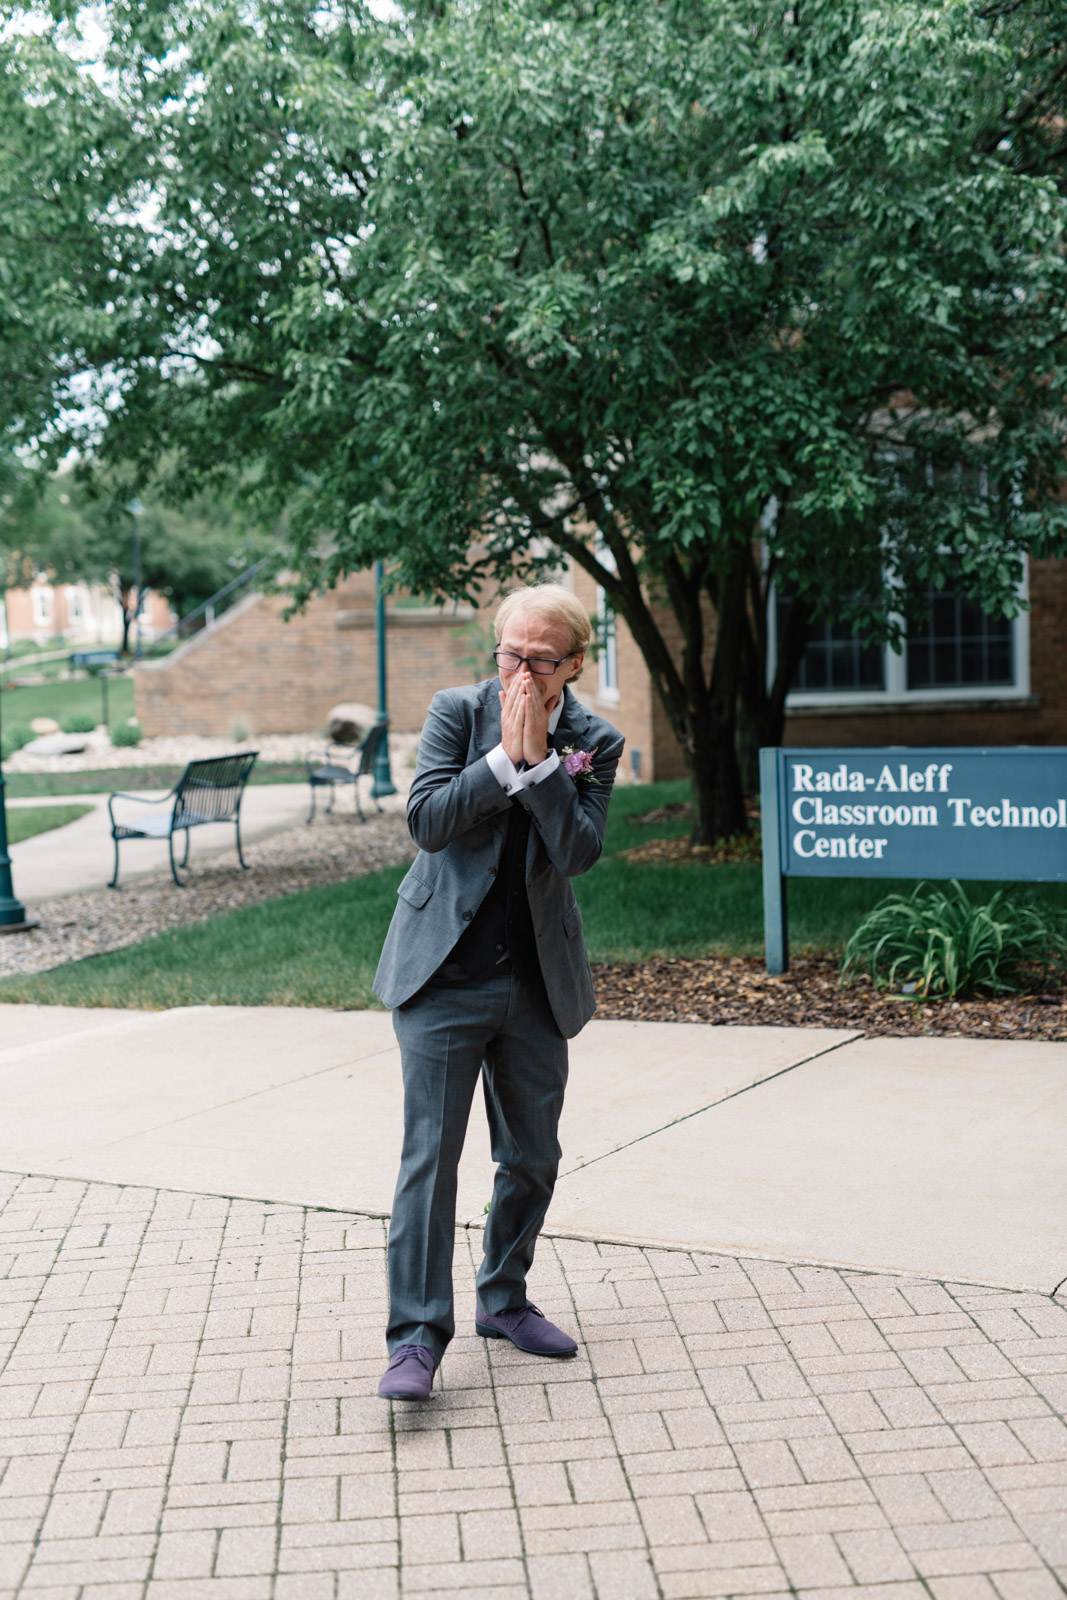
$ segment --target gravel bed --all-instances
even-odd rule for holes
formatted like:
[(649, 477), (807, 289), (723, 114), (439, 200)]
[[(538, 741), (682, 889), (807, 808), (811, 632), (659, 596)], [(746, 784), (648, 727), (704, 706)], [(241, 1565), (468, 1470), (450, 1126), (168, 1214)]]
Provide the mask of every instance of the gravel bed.
[(176, 889), (168, 873), (133, 879), (118, 891), (104, 888), (53, 899), (32, 908), (42, 925), (32, 931), (0, 937), (0, 976), (25, 975), (129, 945), (166, 930), (199, 922), (239, 907), (360, 876), (383, 867), (405, 863), (414, 857), (414, 848), (401, 810), (388, 810), (361, 823), (354, 816), (336, 815), (318, 820), (312, 828), (301, 825), (243, 847), (250, 870), (242, 872), (231, 851), (196, 865), (195, 844), (185, 889)]
[[(116, 748), (110, 742), (106, 729), (100, 727), (86, 736), (86, 749), (78, 754), (46, 756), (29, 754), (26, 749), (15, 752), (3, 764), (7, 773), (59, 773), (83, 770), (163, 766), (184, 767), (189, 761), (247, 750), (258, 750), (261, 763), (302, 761), (307, 751), (324, 747), (324, 735), (320, 732), (265, 735), (239, 742), (229, 738), (194, 735), (151, 738), (132, 748)], [(418, 744), (418, 734), (389, 731), (391, 762), (402, 770)]]
[(769, 976), (760, 959), (750, 958), (665, 959), (595, 966), (594, 975), (600, 1018), (751, 1025), (850, 1028), (871, 1035), (1067, 1040), (1067, 997), (1060, 992), (924, 1003), (887, 996), (865, 980), (841, 990), (836, 960), (803, 957), (792, 960), (788, 974)]

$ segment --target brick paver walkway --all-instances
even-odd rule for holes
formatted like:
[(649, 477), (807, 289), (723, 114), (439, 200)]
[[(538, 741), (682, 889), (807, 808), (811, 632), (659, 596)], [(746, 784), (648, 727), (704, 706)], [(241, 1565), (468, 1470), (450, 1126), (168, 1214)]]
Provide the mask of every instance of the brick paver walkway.
[(378, 1220), (302, 1208), (0, 1174), (0, 1596), (57, 1600), (404, 1600), (464, 1593), (486, 1600), (679, 1600), (726, 1595), (878, 1596), (882, 1600), (1053, 1600), (1067, 1578), (1067, 1308), (1040, 1295), (704, 1255), (545, 1240), (537, 1262), (535, 1296), (585, 1341), (577, 1361), (550, 1365), (472, 1336), (473, 1237), (458, 1235), (457, 1272), (461, 1329), (443, 1368), (444, 1384), (429, 1407), (390, 1407), (372, 1394), (383, 1363), (384, 1225)]

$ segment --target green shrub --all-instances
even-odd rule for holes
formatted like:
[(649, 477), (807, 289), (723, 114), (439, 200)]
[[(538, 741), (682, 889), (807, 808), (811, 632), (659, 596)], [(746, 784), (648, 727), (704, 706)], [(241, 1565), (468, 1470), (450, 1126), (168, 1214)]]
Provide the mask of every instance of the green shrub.
[(890, 894), (866, 914), (847, 943), (840, 968), (843, 986), (862, 970), (877, 986), (915, 995), (919, 1000), (952, 997), (965, 992), (1014, 992), (1061, 979), (1067, 966), (1067, 930), (1063, 916), (1036, 905), (1011, 900), (1000, 890), (985, 904), (974, 903), (955, 879), (944, 889), (921, 883), (911, 895)]
[(72, 712), (61, 718), (60, 723), (61, 730), (65, 733), (72, 734), (86, 733), (94, 731), (97, 725), (97, 718), (89, 712)]
[(36, 736), (31, 727), (24, 724), (16, 724), (4, 730), (0, 738), (0, 755), (4, 760), (32, 741)]
[(142, 741), (143, 731), (139, 722), (134, 718), (126, 722), (117, 724), (111, 731), (111, 742), (114, 747), (124, 748), (136, 746)]

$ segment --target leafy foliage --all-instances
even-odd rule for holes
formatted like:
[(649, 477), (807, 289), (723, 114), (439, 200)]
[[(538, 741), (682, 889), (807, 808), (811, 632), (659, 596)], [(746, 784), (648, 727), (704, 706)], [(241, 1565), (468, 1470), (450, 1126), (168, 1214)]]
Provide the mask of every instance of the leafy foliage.
[(132, 718), (127, 721), (118, 723), (110, 729), (110, 738), (112, 746), (119, 748), (129, 748), (139, 745), (143, 737), (143, 731), (139, 722)]
[[(52, 475), (19, 467), (17, 489), (0, 508), (0, 573), (11, 587), (26, 585), (42, 570), (63, 583), (83, 581), (111, 583), (122, 606), (125, 635), (138, 611), (132, 518), (129, 507), (135, 485), (128, 472), (67, 469)], [(166, 595), (179, 615), (208, 599), (246, 564), (249, 539), (232, 506), (219, 496), (193, 495), (181, 506), (169, 504), (157, 488), (144, 491), (139, 533), (141, 546), (140, 587)]]
[[(977, 6), (970, 0), (812, 0), (791, 9), (754, 0), (616, 0), (608, 6), (524, 0), (398, 5), (379, 17), (353, 0), (310, 6), (279, 0), (107, 0), (95, 10), (110, 33), (105, 76), (72, 72), (68, 7), (51, 35), (4, 38), (12, 135), (0, 156), (20, 257), (4, 304), (30, 377), (12, 388), (10, 428), (57, 451), (73, 438), (139, 470), (163, 458), (182, 487), (234, 479), (272, 515), (286, 508), (297, 598), (381, 557), (415, 591), (461, 594), (571, 558), (593, 575), (633, 633), (694, 776), (701, 834), (710, 840), (746, 826), (734, 744), (739, 700), (760, 740), (778, 742), (786, 691), (814, 616), (844, 620), (869, 639), (892, 639), (929, 590), (951, 581), (995, 611), (1014, 608), (1023, 550), (1064, 550), (1062, 403), (1067, 337), (1063, 115), (1067, 66), (1059, 0)], [(771, 582), (789, 586), (793, 622), (768, 687), (765, 606)], [(43, 314), (21, 257), (35, 238), (45, 239)], [(53, 191), (79, 245), (69, 252), (54, 226)], [(70, 409), (89, 382), (98, 410)], [(34, 326), (46, 361), (18, 342)]]
[(25, 724), (15, 724), (0, 731), (0, 759), (6, 759), (32, 741), (36, 736), (30, 726)]
[(91, 712), (75, 711), (60, 717), (60, 727), (62, 732), (70, 734), (88, 733), (94, 731), (97, 725), (97, 719)]
[(863, 970), (880, 986), (912, 993), (925, 1000), (972, 992), (1007, 993), (1063, 975), (1067, 963), (1067, 919), (1042, 907), (1013, 901), (1004, 890), (996, 892), (986, 904), (976, 904), (956, 880), (945, 889), (921, 883), (911, 895), (890, 894), (864, 917), (847, 943), (840, 970), (843, 985)]

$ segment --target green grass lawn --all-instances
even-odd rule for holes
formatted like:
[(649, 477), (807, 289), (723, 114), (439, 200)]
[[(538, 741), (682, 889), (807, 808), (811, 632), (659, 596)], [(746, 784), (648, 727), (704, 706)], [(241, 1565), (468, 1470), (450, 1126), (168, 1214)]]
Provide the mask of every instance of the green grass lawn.
[[(29, 725), (36, 717), (50, 717), (60, 723), (65, 716), (75, 713), (90, 713), (99, 722), (103, 721), (102, 704), (102, 687), (99, 679), (87, 677), (74, 679), (60, 678), (55, 681), (24, 688), (4, 689), (0, 701), (0, 714), (5, 728), (10, 729), (18, 725)], [(112, 726), (134, 715), (134, 690), (132, 676), (109, 680), (107, 685), (109, 721)]]
[[(369, 988), (404, 868), (392, 868), (350, 881), (232, 912), (200, 925), (167, 933), (120, 951), (70, 964), (38, 976), (0, 981), (0, 1001), (146, 1008), (208, 1003), (363, 1007), (375, 1004)], [(684, 783), (618, 789), (611, 806), (604, 857), (587, 876), (574, 881), (593, 961), (637, 960), (656, 955), (762, 954), (762, 903), (760, 867), (753, 865), (637, 865), (619, 859), (618, 852), (648, 839), (686, 831), (685, 821), (636, 827), (628, 817), (686, 797)], [(862, 913), (888, 892), (914, 887), (894, 880), (799, 879), (790, 884), (791, 943), (795, 953), (837, 954)], [(1067, 909), (1067, 885), (1028, 885), (1040, 899)], [(998, 885), (974, 886), (985, 899)]]
[(10, 808), (6, 813), (9, 844), (16, 844), (35, 835), (56, 829), (89, 813), (93, 808), (87, 805), (73, 804), (64, 806), (58, 805)]

